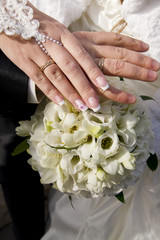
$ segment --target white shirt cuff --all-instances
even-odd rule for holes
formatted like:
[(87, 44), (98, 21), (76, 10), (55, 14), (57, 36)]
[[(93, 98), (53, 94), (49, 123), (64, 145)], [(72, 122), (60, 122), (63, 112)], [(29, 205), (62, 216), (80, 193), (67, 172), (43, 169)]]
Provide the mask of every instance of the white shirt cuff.
[(41, 91), (35, 84), (31, 79), (29, 79), (28, 84), (28, 103), (34, 103), (32, 104), (39, 103), (41, 101), (44, 95)]

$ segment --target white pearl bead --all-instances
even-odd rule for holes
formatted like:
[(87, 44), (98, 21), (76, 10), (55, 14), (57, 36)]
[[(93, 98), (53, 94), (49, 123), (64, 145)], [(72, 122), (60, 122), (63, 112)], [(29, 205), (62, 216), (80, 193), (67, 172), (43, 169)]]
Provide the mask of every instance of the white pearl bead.
[(49, 39), (49, 36), (46, 36), (46, 39)]
[(42, 50), (45, 51), (45, 48), (43, 46)]

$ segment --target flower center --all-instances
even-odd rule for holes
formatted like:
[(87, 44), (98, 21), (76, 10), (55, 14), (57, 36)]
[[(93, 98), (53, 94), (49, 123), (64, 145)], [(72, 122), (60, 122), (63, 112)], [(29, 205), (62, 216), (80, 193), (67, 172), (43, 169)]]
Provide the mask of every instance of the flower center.
[(73, 132), (74, 134), (74, 131), (78, 130), (78, 126), (74, 125), (70, 130), (71, 135)]
[(91, 143), (92, 141), (92, 135), (88, 135), (86, 141), (87, 143)]
[(101, 143), (101, 147), (104, 149), (109, 149), (113, 143), (113, 142), (112, 138), (108, 137), (107, 137), (103, 139)]

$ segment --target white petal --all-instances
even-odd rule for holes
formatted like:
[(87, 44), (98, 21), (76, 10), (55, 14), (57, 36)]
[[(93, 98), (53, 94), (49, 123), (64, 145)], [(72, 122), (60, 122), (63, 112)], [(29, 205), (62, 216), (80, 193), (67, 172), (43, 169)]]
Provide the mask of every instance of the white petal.
[(91, 185), (96, 186), (97, 182), (97, 177), (95, 173), (95, 171), (94, 173), (93, 171), (89, 173), (88, 176), (88, 183)]
[(78, 151), (81, 157), (82, 158), (86, 160), (88, 160), (91, 156), (93, 152), (96, 145), (95, 140), (95, 139), (92, 135), (92, 141), (87, 143), (87, 142), (82, 145), (81, 144), (78, 148)]
[(63, 128), (66, 129), (71, 128), (77, 121), (76, 115), (72, 113), (68, 113), (63, 121)]
[(74, 140), (74, 135), (69, 133), (65, 133), (61, 135), (61, 140), (62, 144), (66, 147), (73, 147), (77, 146), (77, 145)]
[(56, 168), (54, 169), (48, 169), (44, 170), (41, 174), (41, 183), (46, 184), (54, 183), (57, 179), (57, 173)]
[(112, 175), (115, 175), (117, 173), (119, 164), (117, 160), (114, 160), (110, 159), (112, 160), (107, 159), (106, 162), (101, 164), (102, 167), (105, 171), (106, 172)]
[(61, 134), (59, 130), (53, 130), (49, 133), (48, 133), (44, 139), (44, 140), (47, 144), (51, 146), (56, 146), (54, 147), (59, 146), (63, 145), (61, 139)]

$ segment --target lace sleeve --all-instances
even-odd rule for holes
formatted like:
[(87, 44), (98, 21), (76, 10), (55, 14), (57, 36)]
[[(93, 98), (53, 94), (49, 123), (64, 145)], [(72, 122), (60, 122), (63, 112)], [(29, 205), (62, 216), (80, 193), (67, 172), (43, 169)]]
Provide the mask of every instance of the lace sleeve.
[(3, 32), (8, 35), (19, 35), (26, 40), (31, 38), (32, 37), (42, 42), (44, 42), (44, 40), (43, 35), (39, 33), (38, 29), (40, 24), (38, 20), (34, 19), (33, 18), (33, 9), (30, 7), (25, 4), (27, 4), (27, 0), (0, 0), (0, 33)]

